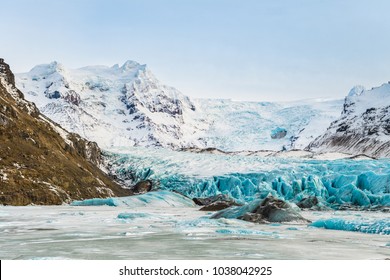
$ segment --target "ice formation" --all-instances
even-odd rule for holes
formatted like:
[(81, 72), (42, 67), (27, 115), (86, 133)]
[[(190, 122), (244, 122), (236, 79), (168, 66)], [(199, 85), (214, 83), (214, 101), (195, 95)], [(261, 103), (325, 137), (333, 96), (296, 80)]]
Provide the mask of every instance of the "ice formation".
[(253, 156), (200, 154), (185, 152), (177, 152), (157, 149), (148, 151), (135, 148), (126, 155), (113, 155), (109, 164), (119, 178), (129, 183), (133, 183), (134, 178), (141, 180), (149, 179), (157, 183), (161, 189), (177, 191), (190, 197), (208, 197), (220, 194), (225, 194), (239, 202), (248, 202), (271, 195), (296, 203), (307, 197), (316, 196), (320, 205), (337, 208), (342, 205), (354, 205), (361, 208), (366, 208), (382, 206), (390, 206), (390, 160), (321, 160), (286, 158), (268, 158)]
[(195, 205), (192, 200), (181, 195), (170, 191), (166, 191), (162, 190), (157, 192), (150, 192), (145, 194), (134, 196), (124, 197), (120, 197), (105, 199), (88, 199), (80, 201), (73, 201), (70, 206), (101, 206), (105, 205), (110, 206), (121, 206), (142, 207), (146, 206), (151, 207), (194, 207)]
[(365, 221), (350, 221), (337, 218), (331, 218), (333, 219), (320, 220), (316, 221), (309, 225), (310, 226), (321, 228), (336, 230), (351, 231), (355, 231), (365, 233), (377, 234), (390, 235), (390, 218), (380, 220), (367, 222)]

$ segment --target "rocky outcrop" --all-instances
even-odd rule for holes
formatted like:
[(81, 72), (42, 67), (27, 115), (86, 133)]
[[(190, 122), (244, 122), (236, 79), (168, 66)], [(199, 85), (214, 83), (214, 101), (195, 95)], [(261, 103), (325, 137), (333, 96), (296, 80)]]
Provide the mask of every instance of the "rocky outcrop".
[(194, 203), (200, 206), (203, 206), (198, 210), (203, 211), (217, 211), (222, 210), (228, 208), (232, 206), (241, 206), (242, 204), (237, 203), (237, 202), (228, 196), (224, 194), (221, 194), (213, 196), (204, 198), (193, 198)]
[(96, 166), (100, 161), (100, 151), (96, 144), (88, 141), (75, 134), (70, 134), (65, 130), (42, 115), (34, 104), (25, 100), (22, 93), (14, 86), (13, 75), (8, 65), (0, 62), (0, 204), (11, 205), (44, 204), (60, 204), (76, 199), (82, 199), (100, 197), (120, 196), (129, 194), (129, 192), (122, 188)]

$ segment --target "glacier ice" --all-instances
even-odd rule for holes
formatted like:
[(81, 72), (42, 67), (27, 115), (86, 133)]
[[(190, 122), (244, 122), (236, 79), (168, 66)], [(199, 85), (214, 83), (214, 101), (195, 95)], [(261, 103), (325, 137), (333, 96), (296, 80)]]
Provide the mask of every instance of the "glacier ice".
[(328, 229), (336, 230), (353, 231), (376, 234), (390, 235), (390, 219), (385, 219), (368, 222), (364, 221), (350, 221), (342, 219), (336, 218), (331, 218), (333, 219), (320, 220), (313, 222), (309, 226)]
[(208, 197), (220, 194), (225, 194), (241, 203), (249, 202), (271, 195), (296, 203), (307, 197), (313, 196), (317, 197), (320, 206), (337, 208), (341, 205), (348, 204), (363, 208), (383, 206), (390, 206), (390, 161), (385, 159), (381, 160), (353, 160), (349, 159), (331, 160), (321, 160), (271, 157), (232, 155), (202, 154), (186, 152), (178, 152), (160, 149), (131, 148), (127, 154), (114, 154), (108, 155), (108, 162), (115, 175), (130, 185), (139, 180), (152, 180), (160, 189), (177, 191), (191, 198), (198, 197)]
[(74, 201), (69, 205), (74, 206), (100, 206), (104, 205), (113, 206), (121, 206), (144, 207), (148, 206), (153, 207), (193, 207), (195, 206), (194, 202), (190, 199), (184, 196), (170, 191), (164, 190), (159, 190), (161, 191), (151, 192), (140, 195), (124, 197), (119, 197), (104, 199), (97, 198), (93, 199), (88, 199), (80, 201)]
[(287, 130), (284, 128), (278, 127), (274, 129), (271, 132), (271, 138), (274, 139), (279, 139), (284, 138), (287, 134)]

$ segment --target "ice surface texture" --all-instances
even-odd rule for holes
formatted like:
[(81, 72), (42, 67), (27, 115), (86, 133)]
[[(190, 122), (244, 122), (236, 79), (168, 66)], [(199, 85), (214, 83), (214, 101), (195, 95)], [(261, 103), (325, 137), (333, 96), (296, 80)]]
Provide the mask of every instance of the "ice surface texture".
[[(137, 196), (123, 197), (112, 198), (106, 199), (89, 199), (81, 201), (75, 201), (70, 204), (73, 206), (97, 206), (101, 205), (116, 206), (129, 206), (136, 207), (148, 206), (165, 207), (194, 207), (195, 205), (192, 200), (181, 195), (173, 192), (167, 191), (161, 191), (157, 192), (152, 192)], [(120, 218), (125, 218), (126, 214), (124, 213)]]
[(390, 235), (390, 218), (386, 219), (368, 222), (362, 221), (349, 221), (341, 219), (335, 218), (330, 219), (320, 220), (312, 223), (310, 226), (321, 228), (336, 230), (352, 231), (356, 231), (366, 233)]

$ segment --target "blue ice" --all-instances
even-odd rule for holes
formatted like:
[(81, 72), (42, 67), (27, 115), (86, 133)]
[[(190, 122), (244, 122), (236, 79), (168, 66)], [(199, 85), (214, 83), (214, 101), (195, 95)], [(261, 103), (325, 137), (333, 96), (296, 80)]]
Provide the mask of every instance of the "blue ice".
[(315, 227), (335, 230), (352, 231), (366, 233), (377, 234), (390, 235), (390, 219), (385, 219), (374, 221), (369, 222), (365, 221), (349, 221), (337, 218), (332, 219), (320, 220), (314, 222), (309, 225)]
[(296, 203), (309, 196), (316, 196), (321, 206), (337, 208), (341, 205), (348, 204), (357, 206), (363, 209), (381, 206), (390, 206), (390, 160), (319, 160), (252, 156), (200, 154), (195, 153), (153, 150), (144, 151), (135, 150), (134, 154), (117, 155), (111, 155), (111, 164), (117, 176), (131, 185), (140, 180), (148, 179), (158, 184), (160, 189), (176, 191), (191, 198), (198, 197), (208, 197), (220, 194), (226, 194), (240, 203), (246, 203), (272, 195)]

